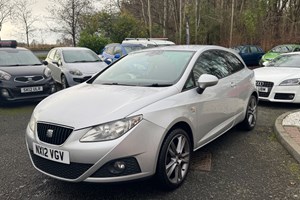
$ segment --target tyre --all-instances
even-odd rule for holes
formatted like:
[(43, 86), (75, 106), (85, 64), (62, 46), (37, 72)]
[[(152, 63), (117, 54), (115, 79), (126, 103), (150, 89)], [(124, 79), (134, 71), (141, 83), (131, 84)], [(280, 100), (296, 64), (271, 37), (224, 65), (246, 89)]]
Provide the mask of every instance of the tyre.
[(167, 190), (171, 190), (176, 188), (180, 186), (183, 182), (187, 176), (190, 164), (191, 150), (191, 144), (190, 139), (186, 131), (180, 128), (175, 129), (171, 130), (170, 134), (166, 137), (162, 145), (160, 154), (158, 159), (156, 176), (159, 182), (163, 189)]
[(241, 124), (241, 128), (248, 131), (252, 130), (255, 126), (257, 121), (257, 105), (258, 101), (256, 97), (253, 95), (252, 95), (249, 100), (247, 107), (246, 115), (244, 120), (243, 120)]
[(62, 75), (61, 78), (61, 83), (62, 89), (68, 88), (69, 86), (69, 85), (65, 76), (66, 75)]

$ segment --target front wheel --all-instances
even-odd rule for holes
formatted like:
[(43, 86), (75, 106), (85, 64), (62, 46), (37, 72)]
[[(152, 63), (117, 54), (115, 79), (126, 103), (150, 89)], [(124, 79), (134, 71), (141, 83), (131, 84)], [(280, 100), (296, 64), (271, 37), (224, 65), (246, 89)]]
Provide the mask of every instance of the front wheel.
[(243, 129), (248, 131), (252, 130), (255, 126), (257, 121), (257, 105), (258, 101), (256, 97), (253, 95), (252, 95), (249, 100), (247, 107), (246, 115), (245, 118), (241, 124), (241, 125)]
[(61, 78), (61, 83), (62, 89), (68, 88), (69, 86), (69, 85), (65, 76), (66, 75), (62, 75)]
[(178, 187), (182, 184), (185, 179), (187, 175), (190, 163), (191, 145), (190, 139), (186, 131), (180, 128), (175, 129), (171, 130), (170, 134), (166, 137), (163, 143), (159, 157), (158, 162), (157, 171), (156, 175), (159, 182), (164, 189), (170, 190), (174, 189)]

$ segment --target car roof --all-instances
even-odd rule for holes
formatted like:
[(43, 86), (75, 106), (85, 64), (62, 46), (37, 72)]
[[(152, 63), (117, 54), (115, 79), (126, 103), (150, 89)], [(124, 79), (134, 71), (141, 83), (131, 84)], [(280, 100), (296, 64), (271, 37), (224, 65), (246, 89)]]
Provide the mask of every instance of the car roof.
[(54, 47), (56, 48), (52, 48), (54, 49), (69, 50), (90, 50), (90, 49), (83, 47)]
[(194, 51), (194, 52), (207, 50), (212, 49), (226, 50), (227, 51), (233, 52), (234, 51), (227, 48), (221, 46), (213, 45), (173, 45), (171, 46), (161, 46), (152, 48), (148, 48), (143, 50), (138, 50), (141, 51), (149, 51), (166, 50), (183, 51)]

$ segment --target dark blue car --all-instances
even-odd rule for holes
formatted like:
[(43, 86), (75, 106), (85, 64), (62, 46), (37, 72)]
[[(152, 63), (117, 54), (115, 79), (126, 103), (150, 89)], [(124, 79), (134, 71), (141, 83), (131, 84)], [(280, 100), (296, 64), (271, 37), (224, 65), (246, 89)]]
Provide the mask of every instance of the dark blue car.
[(107, 45), (106, 45), (102, 51), (102, 53), (100, 56), (107, 64), (111, 64), (109, 63), (113, 62), (123, 56), (126, 55), (131, 52), (134, 51), (140, 50), (145, 48), (146, 47), (140, 44), (126, 44), (112, 43)]
[(239, 54), (242, 58), (247, 66), (257, 66), (259, 65), (259, 61), (264, 54), (264, 52), (262, 48), (258, 46), (254, 45), (239, 45), (241, 46), (236, 46), (231, 49), (233, 49), (239, 53)]

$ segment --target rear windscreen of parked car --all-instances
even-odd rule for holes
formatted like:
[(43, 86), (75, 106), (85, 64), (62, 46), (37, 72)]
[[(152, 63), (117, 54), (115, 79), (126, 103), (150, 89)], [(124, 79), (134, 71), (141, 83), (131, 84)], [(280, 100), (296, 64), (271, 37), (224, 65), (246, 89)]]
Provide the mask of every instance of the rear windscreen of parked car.
[(9, 50), (0, 50), (0, 66), (17, 66), (36, 65), (41, 65), (41, 63), (39, 60), (31, 51), (27, 50), (11, 49), (7, 49)]
[(88, 50), (63, 50), (62, 52), (64, 60), (67, 63), (85, 62), (96, 62), (100, 61), (99, 57), (93, 52)]
[(189, 51), (179, 51), (159, 50), (154, 51), (137, 52), (129, 55), (114, 64), (95, 79), (94, 83), (103, 84), (127, 85), (148, 86), (167, 86), (172, 85), (177, 82), (180, 78), (185, 69), (188, 64), (194, 53)]

